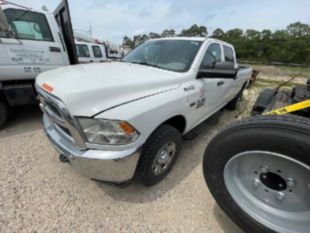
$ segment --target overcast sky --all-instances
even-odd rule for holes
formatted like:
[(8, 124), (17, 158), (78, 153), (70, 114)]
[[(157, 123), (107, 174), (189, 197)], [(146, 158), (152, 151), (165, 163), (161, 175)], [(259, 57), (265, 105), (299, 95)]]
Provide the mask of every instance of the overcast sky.
[[(182, 29), (188, 27), (193, 24), (204, 25), (208, 28), (209, 36), (213, 30), (219, 27), (225, 30), (236, 28), (261, 30), (266, 29), (276, 30), (285, 28), (290, 23), (298, 21), (310, 24), (310, 4), (309, 0), (193, 0), (189, 1), (183, 0), (79, 0), (69, 0), (73, 25), (74, 29), (89, 29), (89, 23), (91, 22), (94, 36), (103, 40), (113, 41), (115, 43), (120, 43), (125, 35), (132, 36), (136, 34), (155, 32), (159, 33), (166, 29), (174, 29), (178, 32)], [(52, 12), (61, 0), (9, 0), (11, 1), (35, 8), (41, 8), (42, 5), (46, 5)]]

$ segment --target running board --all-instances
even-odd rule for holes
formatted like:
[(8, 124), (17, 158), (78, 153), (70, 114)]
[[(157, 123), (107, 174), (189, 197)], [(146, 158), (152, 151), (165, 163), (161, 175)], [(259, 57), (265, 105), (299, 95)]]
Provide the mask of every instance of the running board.
[(183, 137), (183, 139), (187, 140), (191, 140), (198, 136), (199, 134), (205, 130), (220, 117), (224, 110), (225, 109), (221, 109), (210, 117), (198, 125), (193, 129), (186, 133)]

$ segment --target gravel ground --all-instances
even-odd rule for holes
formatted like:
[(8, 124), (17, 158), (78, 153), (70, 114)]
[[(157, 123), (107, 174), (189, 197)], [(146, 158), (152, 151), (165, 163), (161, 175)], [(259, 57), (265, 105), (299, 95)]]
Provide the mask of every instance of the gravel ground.
[(241, 107), (236, 111), (232, 112), (226, 111), (215, 123), (193, 140), (185, 142), (182, 152), (174, 168), (167, 178), (159, 184), (150, 188), (146, 188), (139, 184), (134, 183), (126, 187), (121, 188), (92, 181), (79, 175), (67, 164), (59, 163), (58, 155), (45, 136), (41, 126), (41, 114), (39, 110), (28, 108), (19, 110), (11, 115), (6, 128), (0, 132), (0, 232), (144, 232), (207, 232), (211, 233), (220, 232), (241, 233), (242, 231), (226, 216), (213, 199), (205, 183), (202, 172), (201, 160), (207, 144), (217, 131), (236, 119), (248, 114), (251, 105), (255, 99), (257, 89), (246, 90)]

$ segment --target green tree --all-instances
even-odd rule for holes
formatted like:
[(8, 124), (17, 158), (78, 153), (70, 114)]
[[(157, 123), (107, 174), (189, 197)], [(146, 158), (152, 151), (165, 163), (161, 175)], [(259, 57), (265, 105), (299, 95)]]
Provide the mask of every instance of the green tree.
[(239, 39), (241, 38), (243, 34), (243, 30), (241, 29), (235, 28), (237, 29), (234, 29), (230, 30), (225, 33), (226, 37), (233, 39)]
[(123, 42), (121, 43), (125, 46), (129, 46), (127, 47), (133, 48), (134, 47), (134, 43), (128, 36), (124, 36), (123, 38)]
[(154, 33), (152, 32), (148, 34), (148, 38), (152, 39), (156, 38), (160, 38), (161, 37), (158, 33)]
[(141, 35), (137, 35), (133, 37), (134, 48), (135, 47), (136, 47), (141, 44), (148, 40), (149, 39), (147, 35), (145, 34)]
[(294, 37), (297, 38), (303, 37), (305, 36), (309, 36), (310, 34), (310, 26), (308, 24), (304, 24), (300, 22), (295, 22), (297, 23), (293, 23), (289, 25), (288, 24), (287, 30), (289, 35)]
[(204, 26), (199, 26), (196, 24), (192, 25), (190, 28), (186, 29), (183, 29), (179, 35), (179, 36), (192, 37), (206, 37), (208, 35), (207, 28)]
[(214, 30), (211, 37), (217, 39), (223, 39), (225, 34), (225, 32), (220, 28), (218, 28)]
[[(285, 29), (272, 32), (273, 31), (267, 29), (260, 31), (262, 32), (253, 29), (243, 30), (238, 28), (232, 29), (225, 32), (220, 28), (214, 30), (211, 37), (214, 38), (223, 40), (234, 45), (236, 49), (238, 58), (240, 60), (247, 61), (270, 62), (297, 63), (310, 65), (310, 25), (299, 22), (296, 22), (289, 25)], [(123, 44), (132, 47), (136, 46), (151, 38), (182, 36), (202, 36), (204, 37), (208, 35), (207, 27), (194, 24), (188, 28), (182, 29), (178, 36), (174, 29), (166, 29), (160, 34), (150, 32), (149, 34), (135, 35), (132, 39), (126, 36), (123, 39)]]
[(175, 31), (176, 30), (171, 29), (169, 30), (168, 29), (164, 30), (161, 34), (161, 37), (172, 37), (176, 36)]
[(260, 38), (260, 32), (253, 29), (248, 29), (247, 31), (246, 29), (245, 36), (248, 40), (259, 40)]

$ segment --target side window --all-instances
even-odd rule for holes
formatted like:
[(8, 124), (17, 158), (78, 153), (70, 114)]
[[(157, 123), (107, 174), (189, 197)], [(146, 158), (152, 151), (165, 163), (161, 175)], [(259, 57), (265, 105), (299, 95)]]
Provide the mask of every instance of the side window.
[(8, 9), (4, 11), (8, 22), (11, 28), (15, 35), (19, 39), (25, 39), (41, 41), (53, 41), (53, 37), (48, 23), (44, 14), (24, 10), (16, 9)]
[(77, 55), (79, 57), (90, 57), (90, 53), (87, 45), (83, 44), (78, 44), (76, 45)]
[(101, 50), (99, 46), (92, 46), (92, 50), (95, 58), (102, 58), (102, 54)]
[(216, 43), (212, 43), (208, 48), (204, 56), (203, 60), (201, 64), (201, 68), (208, 69), (208, 68), (212, 68), (217, 61), (221, 61), (221, 49), (220, 45)]
[(234, 56), (233, 49), (230, 47), (224, 45), (224, 53), (225, 61), (230, 62), (234, 62), (232, 63), (236, 62), (234, 60)]

